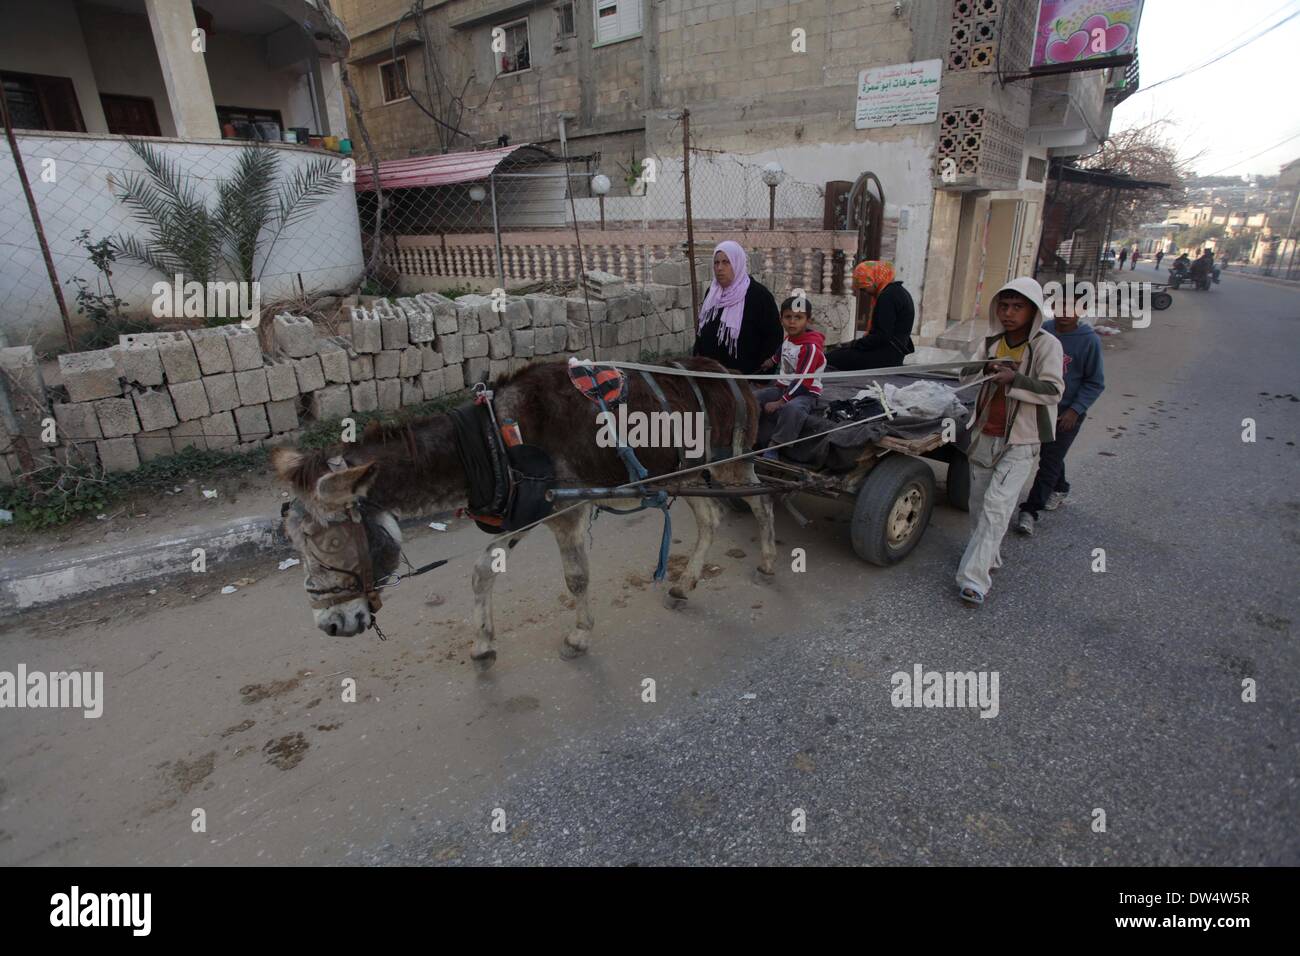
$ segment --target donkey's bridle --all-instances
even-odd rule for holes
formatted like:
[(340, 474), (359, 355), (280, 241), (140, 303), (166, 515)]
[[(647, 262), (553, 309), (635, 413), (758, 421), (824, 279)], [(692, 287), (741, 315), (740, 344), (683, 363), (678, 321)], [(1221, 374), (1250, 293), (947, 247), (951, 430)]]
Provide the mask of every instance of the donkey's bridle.
[[(378, 632), (377, 615), (382, 606), (381, 590), (397, 586), (403, 579), (420, 575), (448, 563), (448, 559), (432, 561), (418, 568), (412, 565), (402, 548), (382, 525), (377, 523), (376, 527), (397, 549), (401, 559), (409, 570), (405, 573), (392, 572), (376, 581), (369, 537), (363, 515), (367, 510), (379, 510), (365, 498), (358, 498), (344, 509), (347, 518), (336, 523), (348, 537), (357, 556), (359, 571), (335, 567), (321, 560), (318, 554), (310, 554), (312, 561), (317, 567), (352, 579), (352, 586), (335, 586), (327, 588), (306, 588), (313, 609), (324, 609), (363, 597), (372, 615), (372, 625)], [(302, 516), (306, 516), (306, 510), (300, 501), (282, 503), (281, 514), (283, 520), (292, 509)], [(304, 534), (304, 549), (311, 551), (311, 536)]]

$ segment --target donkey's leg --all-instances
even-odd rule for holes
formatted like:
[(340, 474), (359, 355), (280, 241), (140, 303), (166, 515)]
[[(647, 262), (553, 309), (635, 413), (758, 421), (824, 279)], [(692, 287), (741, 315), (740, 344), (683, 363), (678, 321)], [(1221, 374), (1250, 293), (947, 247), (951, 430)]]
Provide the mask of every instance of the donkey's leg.
[(685, 497), (695, 517), (698, 533), (696, 544), (681, 577), (677, 583), (669, 589), (664, 601), (666, 606), (674, 609), (683, 606), (687, 599), (688, 592), (694, 589), (702, 572), (705, 558), (721, 519), (720, 509), (714, 501), (705, 497)]
[(493, 646), (494, 632), (491, 597), (492, 589), (499, 572), (492, 570), (498, 549), (510, 550), (529, 533), (525, 530), (507, 539), (499, 539), (489, 547), (475, 564), (472, 576), (472, 583), (475, 599), (474, 617), (478, 632), (471, 651), (471, 658), (480, 671), (486, 671), (495, 661), (497, 653)]
[[(752, 512), (758, 524), (761, 555), (761, 561), (753, 577), (758, 583), (766, 583), (772, 579), (775, 573), (775, 563), (776, 553), (774, 519), (774, 506), (771, 496), (764, 495), (741, 498)], [(758, 480), (751, 459), (728, 466), (729, 471), (721, 476), (722, 483), (749, 484), (757, 484)]]
[(584, 530), (590, 510), (590, 505), (584, 505), (554, 516), (548, 523), (557, 540), (561, 554), (566, 585), (576, 604), (576, 623), (572, 632), (565, 637), (560, 650), (561, 656), (566, 659), (576, 658), (587, 651), (591, 632), (594, 626), (588, 598), (589, 570), (588, 555)]

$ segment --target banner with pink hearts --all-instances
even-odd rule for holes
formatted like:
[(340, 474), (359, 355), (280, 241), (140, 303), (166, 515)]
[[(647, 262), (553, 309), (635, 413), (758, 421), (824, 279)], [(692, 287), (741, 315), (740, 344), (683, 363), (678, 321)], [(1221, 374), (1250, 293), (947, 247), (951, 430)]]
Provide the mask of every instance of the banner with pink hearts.
[(1040, 0), (1034, 50), (1031, 68), (1040, 69), (1130, 55), (1134, 53), (1143, 0)]

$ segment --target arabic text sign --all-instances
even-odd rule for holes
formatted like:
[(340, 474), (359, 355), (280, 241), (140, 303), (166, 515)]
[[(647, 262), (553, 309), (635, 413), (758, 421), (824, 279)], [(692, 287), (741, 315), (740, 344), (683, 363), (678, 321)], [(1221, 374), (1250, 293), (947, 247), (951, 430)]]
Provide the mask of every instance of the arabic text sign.
[(855, 128), (864, 129), (933, 122), (937, 120), (942, 60), (929, 60), (864, 70), (859, 73)]
[(1059, 67), (1063, 64), (1080, 63), (1096, 59), (1105, 59), (1133, 54), (1144, 0), (1040, 0), (1034, 50), (1031, 68)]

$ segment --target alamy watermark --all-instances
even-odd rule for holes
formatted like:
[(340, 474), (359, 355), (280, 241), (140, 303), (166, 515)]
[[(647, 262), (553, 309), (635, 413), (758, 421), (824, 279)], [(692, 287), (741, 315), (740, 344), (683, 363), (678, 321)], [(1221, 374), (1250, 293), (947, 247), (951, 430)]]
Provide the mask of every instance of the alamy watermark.
[(634, 448), (682, 448), (686, 458), (699, 458), (704, 455), (705, 435), (705, 417), (703, 412), (651, 412), (629, 411), (625, 404), (620, 404), (617, 413), (603, 410), (595, 417), (599, 428), (596, 438), (597, 447), (610, 448), (624, 446)]
[(1132, 320), (1133, 329), (1149, 328), (1151, 320), (1153, 287), (1151, 282), (1076, 281), (1073, 273), (1067, 273), (1064, 283), (1053, 280), (1043, 284), (1044, 301), (1054, 315), (1061, 316), (1064, 303), (1072, 303), (1075, 315), (1086, 318), (1103, 319), (1121, 318)]
[(19, 663), (15, 672), (0, 671), (0, 708), (63, 708), (82, 709), (84, 718), (98, 719), (103, 713), (103, 672), (56, 671), (52, 672), (28, 671), (25, 664)]
[(148, 936), (151, 931), (151, 893), (83, 893), (77, 885), (73, 885), (68, 893), (56, 893), (51, 898), (50, 925), (56, 927), (130, 927), (134, 936)]
[(260, 282), (220, 281), (199, 282), (193, 280), (186, 282), (181, 274), (177, 274), (171, 282), (160, 280), (153, 285), (151, 291), (153, 295), (152, 314), (157, 319), (196, 318), (242, 319), (244, 327), (255, 328), (260, 324)]
[(891, 677), (891, 703), (896, 708), (908, 707), (979, 708), (981, 718), (995, 718), (999, 712), (999, 671), (981, 671), (953, 672), (923, 671), (922, 664), (916, 663), (911, 674), (903, 671), (895, 672)]

